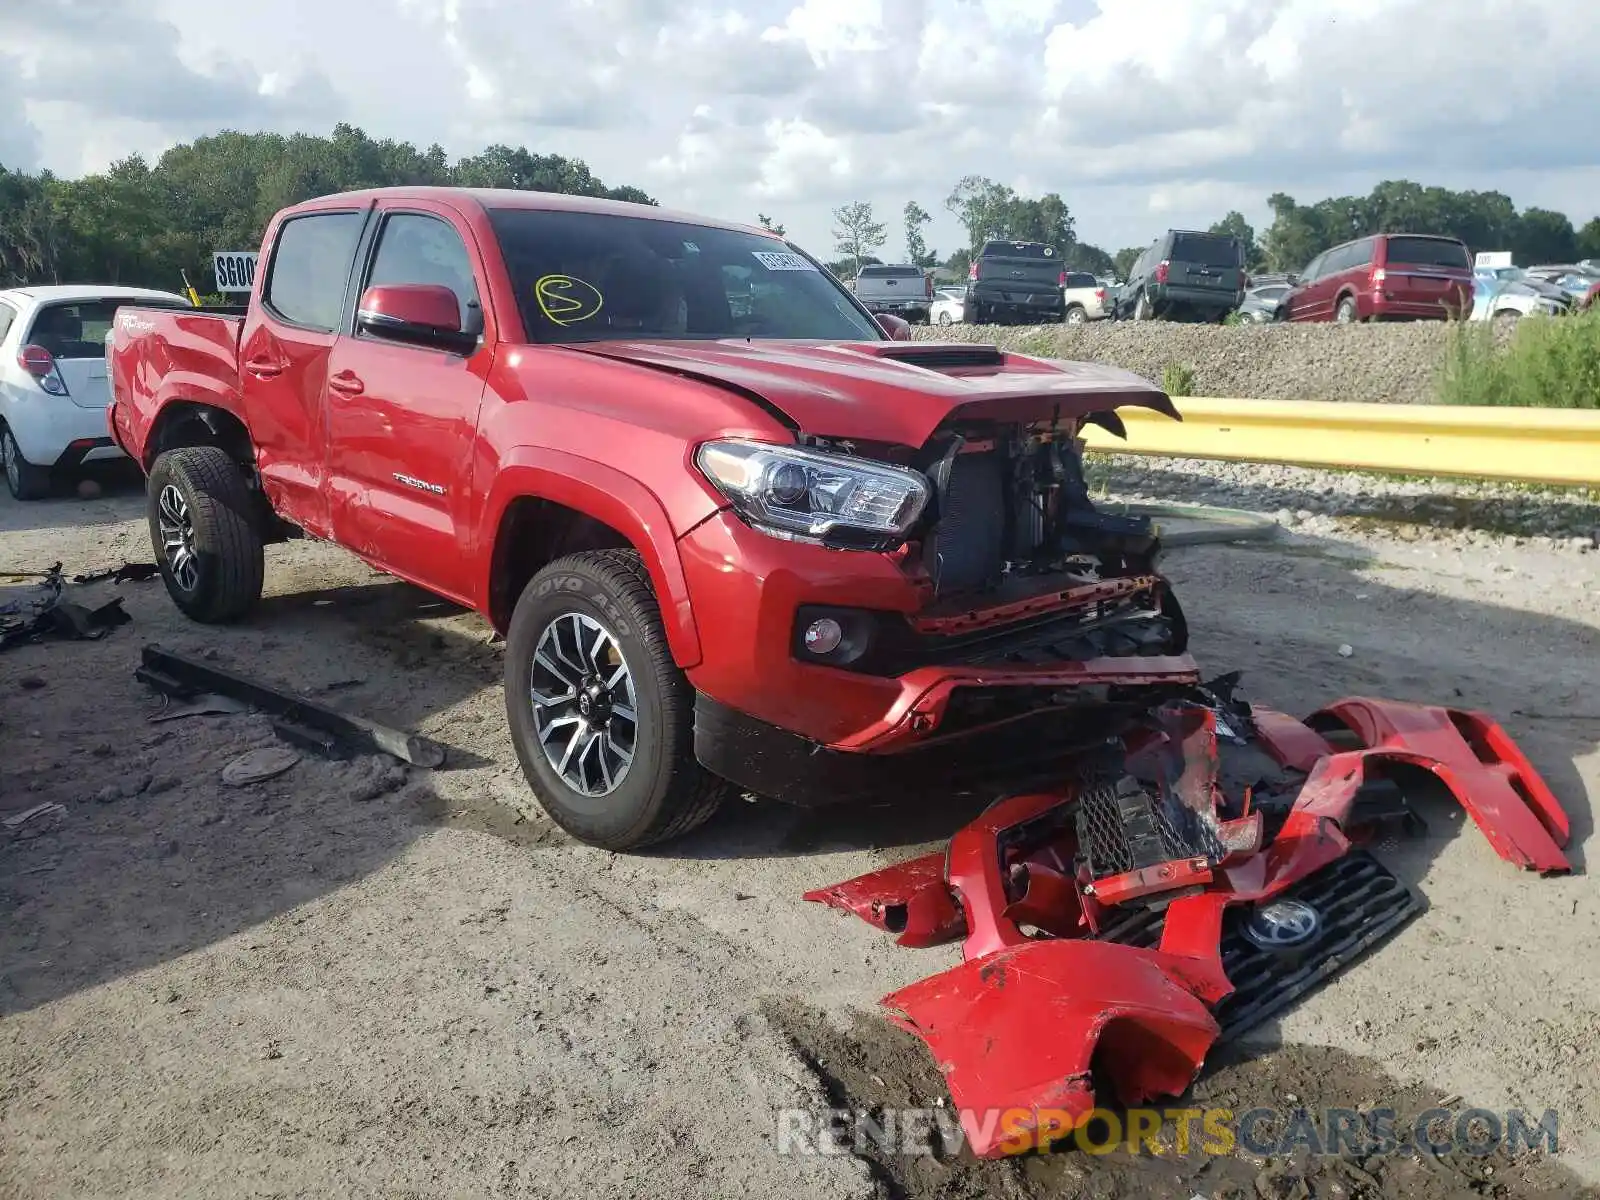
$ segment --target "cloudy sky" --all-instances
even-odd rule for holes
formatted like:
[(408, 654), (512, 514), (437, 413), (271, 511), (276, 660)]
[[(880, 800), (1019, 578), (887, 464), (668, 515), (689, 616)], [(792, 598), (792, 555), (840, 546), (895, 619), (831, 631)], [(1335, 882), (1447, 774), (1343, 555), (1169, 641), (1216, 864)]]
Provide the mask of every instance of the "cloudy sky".
[(665, 203), (739, 220), (768, 212), (811, 250), (831, 254), (831, 209), (847, 200), (872, 200), (901, 248), (899, 210), (911, 198), (936, 214), (929, 242), (945, 253), (961, 238), (942, 201), (960, 175), (983, 174), (1030, 194), (1059, 190), (1077, 217), (1080, 237), (1111, 250), (1148, 241), (1168, 225), (1208, 224), (1232, 207), (1264, 224), (1266, 195), (1280, 189), (1303, 201), (1366, 189), (1384, 177), (1508, 192), (1518, 204), (1561, 208), (1581, 223), (1600, 211), (1600, 5), (1584, 0), (736, 0), (0, 0), (0, 75), (14, 99), (0, 125), (0, 163), (73, 175), (224, 127), (325, 132), (342, 119), (373, 133), (467, 153), (501, 140), (583, 158), (607, 183), (640, 185)]

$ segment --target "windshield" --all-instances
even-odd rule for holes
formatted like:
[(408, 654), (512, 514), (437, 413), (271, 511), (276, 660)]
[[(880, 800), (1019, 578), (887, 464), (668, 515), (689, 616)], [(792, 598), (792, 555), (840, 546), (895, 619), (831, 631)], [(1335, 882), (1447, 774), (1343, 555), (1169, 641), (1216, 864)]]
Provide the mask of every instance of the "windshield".
[(665, 220), (596, 213), (497, 208), (487, 214), (502, 251), (529, 339), (537, 343), (567, 343), (603, 340), (751, 338), (806, 340), (884, 340), (885, 336), (828, 274), (778, 240), (749, 233)]

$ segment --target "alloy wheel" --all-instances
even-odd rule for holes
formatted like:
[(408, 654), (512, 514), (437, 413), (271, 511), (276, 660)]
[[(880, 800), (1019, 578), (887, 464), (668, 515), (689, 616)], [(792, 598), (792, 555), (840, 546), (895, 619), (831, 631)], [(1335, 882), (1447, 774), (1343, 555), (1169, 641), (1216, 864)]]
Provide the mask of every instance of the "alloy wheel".
[(195, 548), (194, 526), (188, 504), (177, 486), (167, 484), (158, 496), (158, 522), (163, 549), (175, 581), (184, 592), (193, 592), (199, 584), (199, 561)]
[(570, 788), (589, 797), (606, 796), (618, 787), (632, 764), (638, 733), (637, 701), (633, 678), (616, 635), (596, 619), (584, 613), (566, 612), (552, 620), (540, 635), (535, 649), (530, 688), (536, 737), (549, 765)]
[(7, 429), (0, 438), (0, 455), (3, 455), (4, 469), (8, 484), (14, 494), (21, 491), (20, 453), (13, 436)]

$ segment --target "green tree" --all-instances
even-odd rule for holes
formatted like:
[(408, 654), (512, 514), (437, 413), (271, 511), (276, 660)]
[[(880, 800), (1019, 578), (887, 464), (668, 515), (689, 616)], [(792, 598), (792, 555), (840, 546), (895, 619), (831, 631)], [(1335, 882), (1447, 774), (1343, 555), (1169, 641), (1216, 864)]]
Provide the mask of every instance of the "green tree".
[(908, 201), (903, 210), (905, 233), (907, 261), (926, 270), (937, 264), (937, 254), (929, 250), (922, 232), (923, 227), (932, 221), (932, 216), (915, 201)]
[(945, 261), (943, 265), (946, 270), (960, 277), (966, 277), (969, 273), (971, 265), (972, 255), (971, 251), (965, 248), (961, 248), (952, 253)]
[(968, 233), (970, 251), (975, 254), (986, 240), (994, 238), (1046, 242), (1066, 254), (1076, 242), (1075, 223), (1063, 198), (1058, 193), (1049, 193), (1037, 199), (1020, 196), (1011, 188), (981, 176), (965, 176), (957, 183), (946, 200), (946, 208), (958, 217)]
[(1117, 277), (1125, 280), (1139, 257), (1143, 254), (1146, 247), (1126, 247), (1118, 251), (1113, 257), (1114, 270)]
[(833, 230), (836, 252), (853, 262), (857, 270), (864, 264), (865, 257), (885, 244), (887, 236), (884, 224), (875, 220), (871, 203), (863, 201), (847, 203), (833, 210), (835, 225)]
[(1238, 239), (1243, 247), (1246, 267), (1254, 270), (1260, 261), (1260, 250), (1256, 243), (1254, 229), (1238, 211), (1230, 211), (1222, 220), (1215, 223), (1209, 229), (1210, 233)]
[(120, 161), (105, 172), (72, 180), (0, 169), (0, 287), (29, 282), (113, 282), (176, 289), (184, 272), (201, 289), (209, 278), (213, 250), (254, 250), (277, 209), (318, 195), (366, 187), (431, 184), (568, 192), (645, 203), (655, 202), (636, 187), (606, 187), (581, 160), (532, 153), (525, 148), (496, 145), (452, 164), (441, 147), (373, 139), (356, 127), (339, 124), (329, 136), (220, 132), (168, 150), (153, 165), (136, 156)]
[(786, 237), (786, 228), (781, 224), (777, 223), (771, 218), (765, 214), (758, 214), (758, 222), (761, 227), (771, 232), (780, 237)]
[(1600, 259), (1600, 216), (1589, 220), (1577, 234), (1577, 253), (1580, 258)]
[(1111, 274), (1116, 271), (1116, 263), (1113, 257), (1101, 248), (1085, 243), (1079, 242), (1071, 248), (1069, 261), (1074, 268), (1094, 274), (1098, 276)]
[(1515, 261), (1522, 265), (1557, 264), (1570, 262), (1579, 257), (1577, 234), (1570, 219), (1564, 214), (1540, 208), (1529, 208), (1520, 215), (1513, 238)]

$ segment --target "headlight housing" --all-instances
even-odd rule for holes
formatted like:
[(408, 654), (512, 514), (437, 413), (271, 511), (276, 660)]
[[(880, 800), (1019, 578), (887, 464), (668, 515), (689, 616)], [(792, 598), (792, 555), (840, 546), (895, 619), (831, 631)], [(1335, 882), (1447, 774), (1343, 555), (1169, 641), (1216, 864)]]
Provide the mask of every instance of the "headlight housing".
[(748, 523), (774, 536), (870, 548), (889, 548), (902, 542), (927, 505), (932, 490), (924, 474), (907, 468), (787, 445), (731, 439), (704, 443), (697, 451), (695, 463)]

